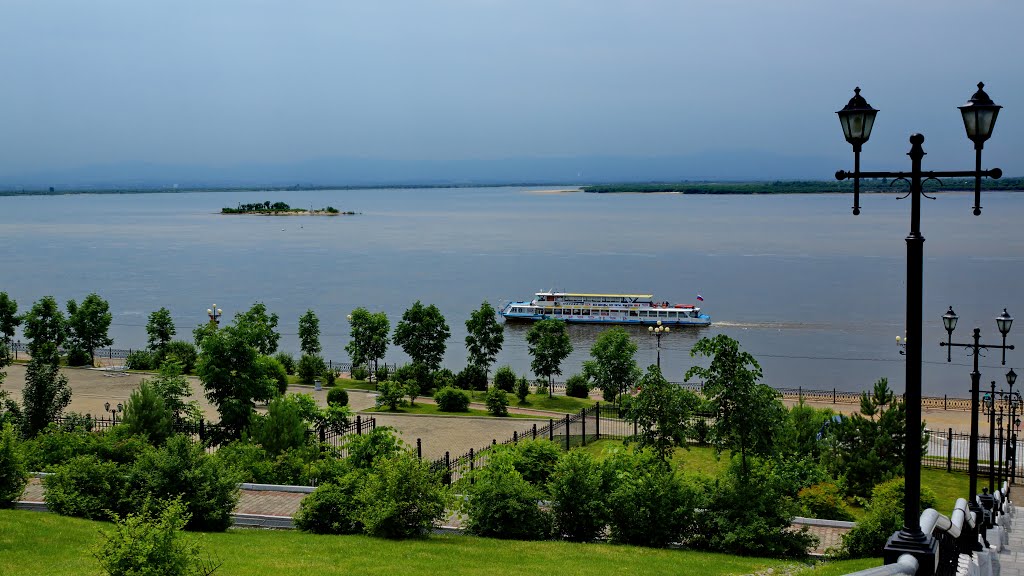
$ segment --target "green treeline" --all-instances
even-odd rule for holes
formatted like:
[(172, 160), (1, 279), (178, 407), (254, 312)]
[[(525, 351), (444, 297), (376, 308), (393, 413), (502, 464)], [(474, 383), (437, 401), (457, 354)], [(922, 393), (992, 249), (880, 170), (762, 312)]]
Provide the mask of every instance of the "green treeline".
[[(725, 182), (694, 181), (690, 182), (647, 183), (626, 183), (586, 186), (582, 188), (584, 192), (601, 193), (663, 193), (667, 192), (685, 194), (811, 194), (852, 192), (852, 181), (803, 181)], [(973, 179), (959, 178), (957, 179), (944, 179), (941, 184), (932, 180), (925, 184), (925, 189), (931, 191), (971, 191), (975, 188)], [(861, 181), (861, 192), (897, 192), (906, 188), (906, 184), (898, 182), (890, 186), (890, 181), (882, 179), (866, 179)], [(996, 190), (1011, 191), (1024, 190), (1024, 178), (1016, 177), (997, 180), (985, 179), (982, 185), (984, 190)]]

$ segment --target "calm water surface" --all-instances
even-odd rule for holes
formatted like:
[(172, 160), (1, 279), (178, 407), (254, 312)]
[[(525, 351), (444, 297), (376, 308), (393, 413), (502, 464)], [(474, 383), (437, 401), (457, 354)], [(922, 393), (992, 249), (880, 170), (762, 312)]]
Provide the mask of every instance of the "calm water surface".
[[(669, 379), (678, 381), (693, 362), (688, 351), (698, 338), (725, 332), (761, 361), (767, 384), (860, 391), (882, 376), (902, 391), (904, 375), (894, 336), (903, 334), (909, 202), (894, 195), (866, 195), (861, 216), (852, 217), (846, 195), (725, 196), (546, 194), (523, 188), (238, 192), (0, 198), (0, 289), (17, 299), (22, 311), (43, 295), (80, 299), (93, 290), (109, 300), (114, 313), (112, 333), (118, 347), (143, 347), (147, 314), (163, 305), (171, 309), (181, 338), (206, 319), (205, 310), (214, 302), (230, 315), (260, 300), (281, 316), (282, 349), (297, 352), (297, 318), (309, 307), (319, 315), (326, 357), (343, 360), (347, 334), (345, 315), (358, 306), (388, 313), (393, 325), (416, 299), (439, 306), (453, 330), (445, 365), (456, 371), (465, 364), (464, 321), (481, 302), (528, 298), (540, 289), (600, 292), (640, 292), (676, 302), (693, 302), (699, 292), (714, 323), (711, 328), (678, 330), (662, 338), (662, 365)], [(966, 395), (971, 359), (958, 349), (947, 365), (940, 316), (952, 304), (962, 319), (955, 337), (966, 342), (974, 326), (982, 328), (982, 343), (998, 343), (994, 319), (1004, 308), (1024, 319), (1024, 236), (1024, 194), (986, 192), (982, 217), (971, 216), (971, 196), (947, 193), (923, 204), (922, 228), (925, 238), (925, 395)], [(282, 201), (300, 207), (334, 206), (360, 215), (332, 217), (220, 216), (220, 207), (265, 200)], [(527, 372), (526, 326), (509, 325), (499, 362)], [(572, 326), (575, 353), (563, 364), (565, 376), (578, 371), (601, 327)], [(1024, 366), (1021, 350), (1009, 353), (1005, 368), (996, 353), (982, 359), (983, 382), (1003, 382), (1006, 369)], [(641, 365), (655, 362), (654, 339), (635, 329)], [(388, 361), (405, 361), (400, 349), (389, 352)], [(1024, 332), (1022, 319), (1007, 342)]]

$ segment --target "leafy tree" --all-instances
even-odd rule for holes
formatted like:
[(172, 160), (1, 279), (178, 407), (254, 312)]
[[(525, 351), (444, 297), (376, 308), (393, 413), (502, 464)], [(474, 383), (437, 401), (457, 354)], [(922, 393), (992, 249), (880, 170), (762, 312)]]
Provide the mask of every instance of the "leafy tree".
[(482, 368), (486, 374), (500, 351), (504, 340), (503, 326), (497, 321), (496, 312), (489, 302), (484, 301), (478, 310), (473, 311), (466, 323), (467, 335), (465, 339), (469, 363)]
[(17, 314), (18, 305), (16, 301), (8, 296), (7, 292), (0, 292), (0, 334), (3, 338), (5, 343), (9, 346), (14, 336), (16, 328), (21, 324), (22, 319)]
[(510, 366), (505, 365), (498, 368), (495, 373), (494, 380), (495, 386), (507, 392), (512, 393), (514, 390), (517, 378), (515, 373)]
[(718, 416), (711, 428), (711, 441), (718, 451), (726, 449), (741, 456), (740, 480), (745, 481), (747, 468), (747, 455), (770, 455), (774, 448), (776, 437), (786, 416), (786, 411), (772, 388), (758, 382), (762, 375), (761, 368), (752, 355), (741, 350), (737, 341), (723, 334), (710, 338), (703, 338), (697, 342), (691, 351), (691, 357), (699, 356), (712, 357), (709, 367), (694, 366), (686, 371), (685, 380), (697, 377), (704, 381), (704, 395), (710, 408)]
[(28, 481), (29, 474), (23, 457), (18, 447), (16, 434), (12, 424), (0, 420), (0, 508), (10, 507), (14, 501), (19, 500)]
[(197, 363), (196, 372), (204, 386), (206, 398), (217, 408), (221, 418), (221, 424), (225, 426), (230, 436), (237, 438), (248, 425), (255, 410), (255, 401), (268, 400), (277, 394), (276, 382), (267, 373), (258, 361), (259, 352), (252, 342), (250, 327), (236, 317), (236, 324), (219, 329), (215, 328), (205, 331), (201, 341), (201, 350)]
[(688, 421), (695, 409), (700, 403), (700, 399), (693, 393), (666, 380), (657, 366), (651, 365), (640, 381), (637, 395), (629, 400), (627, 406), (627, 418), (637, 424), (637, 433), (636, 442), (643, 448), (650, 448), (663, 463), (668, 463), (676, 447), (687, 447)]
[(542, 491), (526, 480), (513, 464), (513, 456), (504, 450), (492, 455), (490, 464), (474, 473), (474, 481), (465, 489), (468, 499), (464, 505), (467, 518), (466, 527), (469, 533), (486, 537), (525, 540), (542, 540), (549, 536), (552, 524), (551, 515), (540, 508), (539, 501), (543, 496)]
[(389, 343), (390, 323), (385, 312), (371, 313), (367, 309), (360, 307), (352, 311), (349, 317), (350, 321), (350, 341), (344, 348), (349, 355), (353, 366), (373, 364), (373, 372), (376, 376), (378, 366), (378, 361), (385, 356)]
[(298, 331), (301, 351), (305, 355), (318, 355), (321, 351), (319, 320), (313, 310), (309, 309), (299, 318)]
[(616, 397), (632, 387), (640, 377), (641, 372), (635, 361), (637, 346), (622, 327), (613, 327), (600, 335), (591, 349), (591, 359), (583, 362), (583, 374), (594, 383), (594, 387), (602, 389), (604, 401), (613, 402)]
[(280, 336), (276, 331), (279, 318), (277, 314), (268, 314), (266, 307), (263, 303), (258, 302), (244, 313), (237, 313), (234, 322), (238, 330), (243, 333), (249, 344), (255, 347), (261, 355), (269, 356), (276, 352)]
[(125, 405), (123, 423), (133, 435), (145, 435), (153, 445), (162, 445), (173, 432), (173, 414), (165, 404), (163, 398), (157, 390), (146, 381), (142, 381), (137, 389), (132, 392), (128, 401)]
[(378, 408), (382, 407), (386, 407), (391, 411), (396, 411), (404, 402), (404, 398), (406, 394), (405, 386), (401, 382), (397, 381), (388, 380), (379, 383), (376, 405)]
[(507, 393), (499, 388), (495, 387), (487, 393), (485, 402), (488, 412), (495, 416), (508, 416), (508, 398)]
[(64, 344), (67, 337), (67, 323), (55, 299), (51, 296), (46, 296), (35, 303), (28, 313), (23, 317), (25, 337), (29, 339), (28, 352), (31, 357), (55, 366), (59, 365), (59, 348)]
[(359, 508), (358, 519), (367, 534), (387, 538), (401, 538), (422, 537), (428, 534), (436, 521), (445, 515), (446, 493), (441, 480), (440, 472), (432, 470), (429, 462), (421, 460), (408, 451), (402, 451), (394, 455), (375, 461), (370, 473), (356, 494), (356, 499)]
[(139, 385), (148, 384), (163, 400), (165, 406), (171, 413), (174, 419), (179, 421), (196, 422), (203, 416), (197, 401), (186, 401), (193, 394), (188, 378), (184, 376), (181, 364), (173, 360), (162, 363), (158, 376), (150, 380), (143, 380)]
[(70, 403), (71, 395), (67, 377), (61, 373), (57, 366), (43, 359), (33, 356), (27, 367), (23, 392), (23, 409), (22, 432), (25, 437), (33, 437), (53, 422)]
[(446, 343), (450, 335), (450, 330), (441, 312), (435, 305), (423, 306), (420, 301), (416, 301), (413, 306), (404, 312), (402, 318), (395, 328), (394, 342), (402, 348), (414, 363), (422, 366), (429, 372), (433, 372), (439, 368), (446, 349)]
[(146, 327), (147, 335), (148, 349), (161, 355), (176, 333), (174, 322), (168, 309), (162, 306), (159, 310), (153, 312), (149, 315)]
[(80, 305), (73, 300), (67, 301), (68, 323), (72, 348), (88, 352), (90, 365), (95, 363), (94, 349), (112, 345), (113, 341), (108, 334), (112, 319), (108, 302), (95, 293), (91, 293), (85, 297)]
[(308, 424), (303, 415), (303, 410), (298, 399), (293, 395), (276, 397), (269, 403), (266, 415), (256, 417), (249, 428), (252, 438), (258, 443), (269, 453), (275, 456), (287, 450), (299, 447), (306, 443)]
[(554, 376), (561, 374), (560, 363), (571, 354), (573, 348), (564, 323), (556, 319), (546, 319), (537, 322), (527, 331), (526, 336), (529, 352), (532, 357), (531, 368), (538, 378), (547, 378), (550, 397), (552, 388)]
[(548, 489), (551, 495), (551, 509), (554, 521), (555, 534), (569, 541), (580, 542), (592, 541), (600, 535), (607, 523), (609, 513), (603, 486), (602, 466), (590, 454), (581, 450), (573, 450), (560, 457), (550, 477)]

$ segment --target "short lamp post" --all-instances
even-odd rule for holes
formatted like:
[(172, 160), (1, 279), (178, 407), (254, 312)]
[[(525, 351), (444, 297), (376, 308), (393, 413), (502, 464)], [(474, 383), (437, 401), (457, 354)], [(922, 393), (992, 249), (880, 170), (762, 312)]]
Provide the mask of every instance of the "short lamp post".
[(123, 404), (119, 403), (114, 407), (111, 406), (110, 402), (105, 402), (104, 405), (105, 412), (111, 415), (114, 424), (118, 423), (117, 422), (117, 413), (123, 413)]
[(974, 144), (976, 155), (975, 169), (968, 171), (922, 171), (924, 137), (920, 134), (910, 135), (911, 170), (907, 172), (861, 172), (860, 155), (863, 145), (868, 141), (878, 110), (871, 107), (861, 95), (859, 87), (844, 109), (837, 112), (845, 138), (852, 146), (854, 154), (854, 172), (836, 171), (836, 180), (852, 179), (854, 196), (853, 215), (859, 215), (859, 186), (861, 178), (878, 178), (904, 180), (910, 183), (911, 215), (910, 231), (906, 239), (907, 248), (906, 313), (905, 327), (907, 331), (905, 395), (907, 440), (904, 453), (905, 487), (902, 529), (890, 537), (883, 552), (885, 564), (895, 563), (902, 554), (911, 553), (921, 565), (918, 576), (932, 576), (935, 568), (938, 546), (934, 538), (922, 531), (920, 521), (921, 444), (916, 435), (921, 427), (922, 362), (923, 238), (920, 227), (920, 212), (924, 181), (946, 177), (973, 177), (975, 181), (975, 216), (980, 214), (981, 177), (1000, 178), (1002, 173), (999, 169), (981, 170), (981, 149), (991, 135), (1000, 106), (995, 105), (979, 83), (978, 90), (966, 105), (959, 107), (968, 137)]
[(656, 337), (657, 347), (656, 363), (660, 373), (660, 362), (661, 338), (663, 334), (670, 332), (670, 327), (666, 326), (662, 326), (662, 321), (658, 320), (655, 326), (648, 326), (648, 331)]
[(212, 307), (207, 309), (207, 313), (210, 319), (211, 324), (215, 326), (219, 326), (219, 320), (223, 313), (223, 310), (218, 308), (216, 304), (213, 304)]

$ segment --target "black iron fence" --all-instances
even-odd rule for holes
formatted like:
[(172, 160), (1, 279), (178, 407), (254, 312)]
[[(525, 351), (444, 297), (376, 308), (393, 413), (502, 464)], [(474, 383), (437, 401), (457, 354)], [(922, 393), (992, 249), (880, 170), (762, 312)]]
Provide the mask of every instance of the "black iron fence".
[[(494, 440), (489, 444), (453, 457), (449, 451), (431, 463), (432, 469), (443, 472), (446, 484), (451, 484), (466, 478), (475, 470), (488, 465), (494, 447), (518, 443), (523, 440), (546, 439), (566, 450), (586, 445), (600, 439), (622, 439), (636, 436), (638, 432), (637, 424), (625, 418), (624, 410), (618, 405), (598, 402), (594, 406), (583, 409), (578, 413), (558, 418), (549, 418), (547, 424), (534, 423), (530, 426), (501, 441)], [(693, 417), (695, 430), (706, 429), (714, 415), (698, 414)], [(422, 458), (422, 439), (417, 439), (416, 445), (417, 455)]]
[[(954, 431), (950, 428), (944, 431), (930, 431), (927, 445), (923, 455), (922, 465), (926, 467), (944, 469), (948, 471), (968, 471), (970, 444), (970, 435)], [(980, 475), (987, 476), (992, 465), (997, 476), (1016, 478), (1024, 472), (1020, 464), (1016, 462), (1015, 456), (1021, 444), (1019, 440), (1014, 442), (1010, 437), (997, 433), (992, 442), (990, 452), (990, 439), (988, 435), (978, 436), (978, 469)]]

